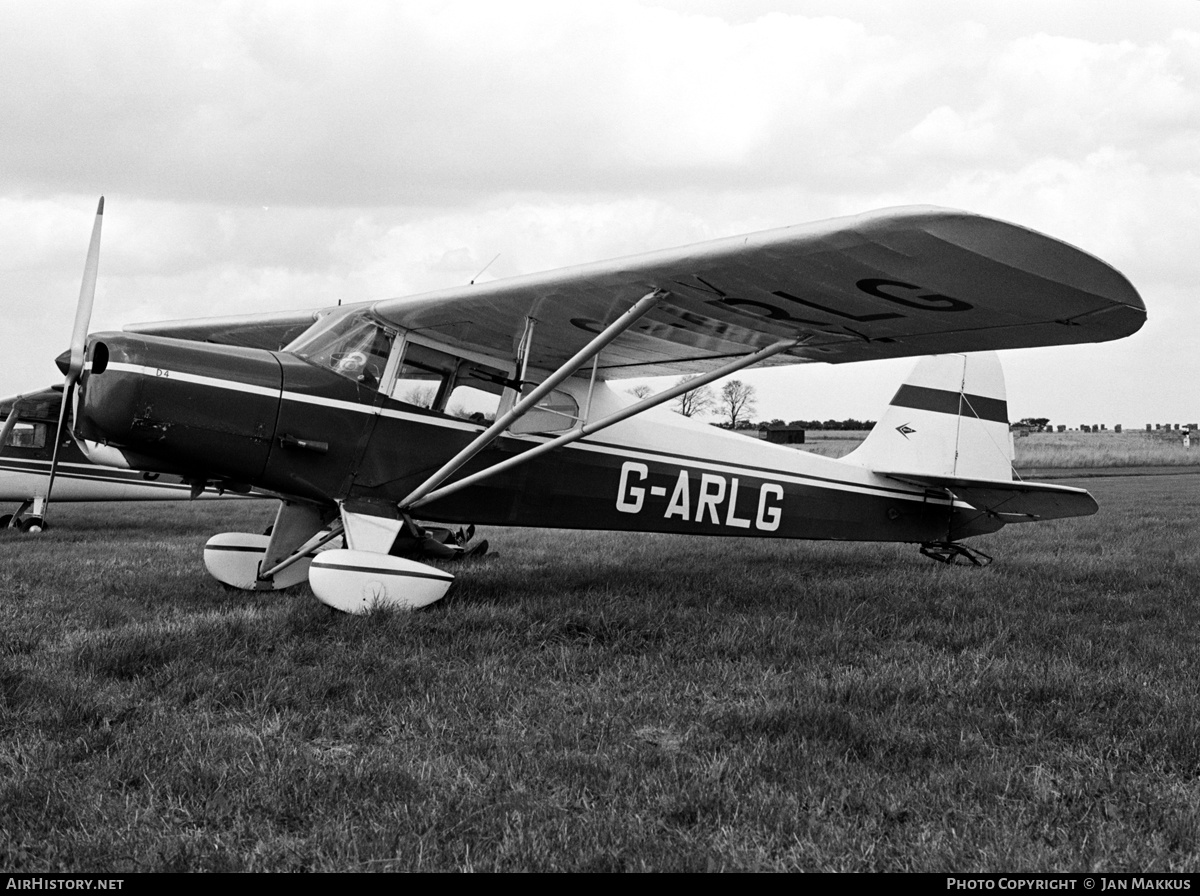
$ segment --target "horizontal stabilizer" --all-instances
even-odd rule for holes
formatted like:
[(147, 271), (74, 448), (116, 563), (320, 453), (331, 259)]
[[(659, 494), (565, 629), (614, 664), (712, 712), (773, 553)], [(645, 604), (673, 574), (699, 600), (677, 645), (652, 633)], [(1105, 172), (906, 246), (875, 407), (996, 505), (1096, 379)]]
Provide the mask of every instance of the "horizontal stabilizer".
[(949, 490), (956, 498), (1006, 523), (1029, 522), (1094, 514), (1098, 508), (1096, 501), (1085, 489), (1054, 484), (996, 480), (976, 480), (898, 472), (884, 472), (881, 474), (906, 483), (932, 488)]

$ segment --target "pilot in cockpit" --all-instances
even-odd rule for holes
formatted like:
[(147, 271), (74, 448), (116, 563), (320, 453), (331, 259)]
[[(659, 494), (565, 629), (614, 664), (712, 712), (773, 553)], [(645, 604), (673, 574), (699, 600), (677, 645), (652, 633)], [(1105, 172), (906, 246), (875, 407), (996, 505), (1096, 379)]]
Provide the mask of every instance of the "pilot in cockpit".
[(336, 353), (332, 356), (333, 367), (338, 373), (355, 379), (372, 389), (378, 386), (390, 352), (392, 339), (391, 334), (381, 328), (372, 328), (373, 332), (364, 333), (362, 343), (356, 347), (344, 352)]

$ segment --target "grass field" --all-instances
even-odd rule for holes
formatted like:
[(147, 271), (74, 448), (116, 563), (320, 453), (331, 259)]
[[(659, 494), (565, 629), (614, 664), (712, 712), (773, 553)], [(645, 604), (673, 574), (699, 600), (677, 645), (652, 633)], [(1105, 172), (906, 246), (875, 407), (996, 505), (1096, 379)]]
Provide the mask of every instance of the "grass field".
[(327, 610), (304, 587), (273, 596), (226, 592), (203, 572), (200, 547), (215, 530), (261, 530), (274, 508), (251, 501), (164, 506), (58, 506), (53, 529), (39, 537), (0, 533), (0, 866), (9, 871), (626, 870), (1200, 871), (1200, 613), (1195, 596), (1200, 560), (1200, 477), (1170, 475), (1088, 481), (1103, 509), (1094, 517), (1006, 529), (972, 543), (998, 557), (988, 569), (935, 566), (912, 547), (490, 530), (495, 555), (462, 567), (448, 599), (420, 613), (350, 617)]
[[(1015, 466), (1018, 471), (1167, 466), (1200, 466), (1200, 438), (1193, 439), (1192, 446), (1184, 448), (1180, 434), (1147, 433), (1143, 431), (1086, 433), (1071, 431), (1061, 432), (1032, 433), (1014, 440)], [(803, 450), (834, 458), (845, 456), (857, 447), (867, 435), (867, 431), (808, 431)]]
[(1144, 431), (1088, 433), (1073, 431), (1060, 433), (1034, 433), (1015, 439), (1016, 465), (1018, 469), (1060, 469), (1100, 467), (1187, 466), (1200, 464), (1200, 438), (1193, 439), (1190, 447), (1184, 447), (1181, 433), (1148, 433)]

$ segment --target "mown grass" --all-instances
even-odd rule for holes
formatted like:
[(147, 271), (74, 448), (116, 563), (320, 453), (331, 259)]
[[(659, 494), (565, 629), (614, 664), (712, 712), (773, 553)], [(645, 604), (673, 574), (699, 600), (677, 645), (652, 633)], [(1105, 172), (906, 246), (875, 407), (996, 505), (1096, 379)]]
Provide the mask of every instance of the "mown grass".
[(1103, 508), (1096, 517), (1009, 528), (974, 543), (999, 558), (986, 569), (936, 566), (905, 546), (770, 542), (595, 533), (488, 531), (495, 555), (461, 567), (449, 597), (425, 611), (356, 618), (327, 611), (304, 589), (263, 596), (226, 592), (203, 573), (199, 546), (217, 529), (261, 530), (272, 509), (255, 501), (166, 507), (57, 507), (55, 528), (39, 537), (0, 534), (0, 866), (12, 871), (385, 870), (1197, 870), (1200, 866), (1200, 709), (1195, 584), (1200, 565), (1200, 480), (1189, 475), (1089, 481)]

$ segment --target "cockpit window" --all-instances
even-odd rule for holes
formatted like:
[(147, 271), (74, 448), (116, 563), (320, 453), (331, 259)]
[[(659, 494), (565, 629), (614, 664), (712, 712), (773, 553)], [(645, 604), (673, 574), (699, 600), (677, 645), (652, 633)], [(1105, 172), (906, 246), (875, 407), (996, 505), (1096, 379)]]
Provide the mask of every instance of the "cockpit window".
[(392, 345), (392, 334), (364, 315), (350, 315), (320, 321), (284, 349), (312, 363), (328, 368), (341, 375), (373, 388), (379, 386)]
[(496, 366), (470, 359), (411, 340), (404, 341), (363, 313), (347, 313), (320, 320), (283, 350), (382, 392), (394, 400), (450, 416), (482, 424), (494, 421), (504, 388), (512, 383), (508, 373)]

